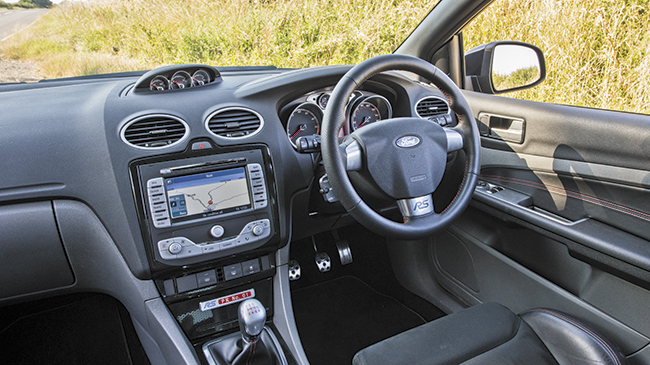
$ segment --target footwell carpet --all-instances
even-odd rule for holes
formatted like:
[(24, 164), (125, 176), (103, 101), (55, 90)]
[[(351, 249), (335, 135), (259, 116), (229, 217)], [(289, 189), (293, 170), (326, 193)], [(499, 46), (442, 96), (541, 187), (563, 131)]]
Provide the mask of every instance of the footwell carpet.
[(356, 277), (346, 276), (334, 280), (293, 291), (292, 298), (295, 318), (302, 343), (309, 361), (313, 365), (350, 364), (355, 353), (370, 345), (414, 327), (425, 323), (423, 318), (393, 298), (381, 294)]

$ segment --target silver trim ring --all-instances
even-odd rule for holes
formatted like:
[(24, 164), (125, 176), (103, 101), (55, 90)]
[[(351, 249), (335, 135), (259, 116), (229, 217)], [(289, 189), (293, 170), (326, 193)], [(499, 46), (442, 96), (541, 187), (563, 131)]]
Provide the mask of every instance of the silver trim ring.
[(427, 99), (437, 99), (442, 101), (446, 104), (447, 108), (447, 113), (443, 113), (438, 115), (451, 115), (452, 110), (451, 109), (449, 104), (448, 101), (441, 97), (437, 96), (433, 96), (429, 95), (431, 96), (426, 96), (420, 99), (416, 102), (414, 106), (414, 110), (417, 116), (422, 119), (427, 119), (429, 118), (422, 117), (417, 111), (417, 106), (423, 101)]
[[(121, 129), (120, 133), (120, 137), (124, 143), (131, 147), (138, 149), (145, 150), (158, 150), (172, 147), (177, 145), (185, 141), (189, 136), (190, 132), (190, 128), (188, 124), (182, 119), (173, 115), (169, 114), (149, 114), (140, 116), (133, 119), (126, 123)], [(138, 146), (126, 140), (125, 136), (125, 132), (131, 125), (144, 119), (150, 118), (154, 118), (157, 117), (161, 117), (173, 119), (181, 123), (185, 128), (185, 134), (177, 141), (171, 144), (163, 146), (155, 147), (146, 147)]]
[[(256, 111), (246, 107), (241, 107), (238, 106), (234, 107), (228, 107), (219, 109), (209, 114), (205, 120), (204, 125), (206, 129), (210, 134), (219, 139), (226, 140), (237, 140), (249, 138), (254, 136), (258, 134), (263, 128), (265, 123), (263, 117)], [(220, 136), (211, 131), (209, 127), (209, 123), (214, 116), (218, 114), (230, 110), (240, 110), (250, 112), (258, 117), (260, 121), (260, 125), (256, 131), (250, 134), (244, 136), (236, 137), (228, 137)]]

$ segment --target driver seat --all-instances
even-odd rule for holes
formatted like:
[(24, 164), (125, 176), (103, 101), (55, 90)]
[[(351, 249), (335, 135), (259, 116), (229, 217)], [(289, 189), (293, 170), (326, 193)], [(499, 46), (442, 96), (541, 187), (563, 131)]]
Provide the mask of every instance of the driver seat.
[(629, 363), (617, 346), (568, 315), (550, 309), (535, 309), (516, 315), (502, 305), (495, 303), (484, 303), (452, 314), (402, 333), (359, 351), (354, 357), (353, 365), (400, 364), (557, 364), (610, 364), (621, 365)]

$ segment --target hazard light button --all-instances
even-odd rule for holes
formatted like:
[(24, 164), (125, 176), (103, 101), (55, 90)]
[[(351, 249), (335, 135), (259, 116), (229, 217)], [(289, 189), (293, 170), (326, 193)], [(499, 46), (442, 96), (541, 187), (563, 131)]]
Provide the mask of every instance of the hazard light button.
[(193, 143), (191, 148), (193, 151), (209, 149), (212, 149), (213, 147), (210, 142), (197, 142)]

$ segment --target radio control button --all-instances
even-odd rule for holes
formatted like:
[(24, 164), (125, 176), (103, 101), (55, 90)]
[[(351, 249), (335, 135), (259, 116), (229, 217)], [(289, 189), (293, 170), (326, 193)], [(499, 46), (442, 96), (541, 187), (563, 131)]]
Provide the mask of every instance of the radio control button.
[(264, 181), (263, 178), (252, 178), (251, 181), (252, 185), (254, 188), (259, 186), (263, 186), (264, 185)]
[(156, 178), (148, 180), (147, 183), (147, 188), (151, 188), (160, 187), (163, 185), (163, 178), (159, 177), (161, 178)]
[(215, 225), (210, 229), (210, 233), (212, 237), (217, 238), (221, 238), (224, 234), (225, 230), (224, 229), (221, 225)]
[(179, 253), (183, 250), (183, 248), (181, 244), (177, 242), (174, 242), (169, 245), (168, 250), (170, 253), (175, 255)]
[(218, 244), (209, 244), (211, 245), (206, 245), (202, 247), (202, 253), (205, 254), (214, 253), (220, 251), (220, 245)]
[(267, 198), (266, 193), (261, 193), (259, 194), (254, 194), (254, 201), (256, 202), (260, 201), (264, 201), (268, 199)]
[(229, 241), (220, 242), (219, 245), (221, 250), (224, 250), (229, 249), (235, 247), (236, 243), (236, 241), (234, 240), (227, 240)]
[(263, 176), (261, 170), (259, 171), (250, 171), (250, 177), (253, 179), (262, 178)]
[(255, 236), (260, 236), (264, 233), (264, 229), (262, 225), (258, 224), (257, 224), (253, 227), (252, 232)]
[(158, 195), (156, 196), (150, 196), (149, 199), (150, 203), (154, 205), (157, 204), (161, 204), (165, 206), (166, 206), (166, 200), (164, 195)]
[(258, 209), (267, 207), (268, 204), (267, 201), (261, 201), (259, 202), (255, 202), (255, 209)]
[(255, 186), (257, 187), (253, 187), (253, 192), (254, 194), (265, 193), (265, 189), (264, 186)]
[(162, 187), (159, 187), (155, 188), (149, 188), (148, 191), (149, 196), (150, 196), (164, 195), (164, 190)]
[(169, 227), (171, 226), (171, 222), (169, 218), (161, 218), (163, 219), (154, 220), (154, 227), (159, 228), (164, 228)]
[(165, 211), (155, 212), (154, 211), (153, 218), (153, 219), (157, 221), (164, 218), (169, 218), (169, 214), (167, 210), (163, 210)]
[(261, 171), (261, 165), (259, 164), (249, 164), (248, 166), (249, 172)]

